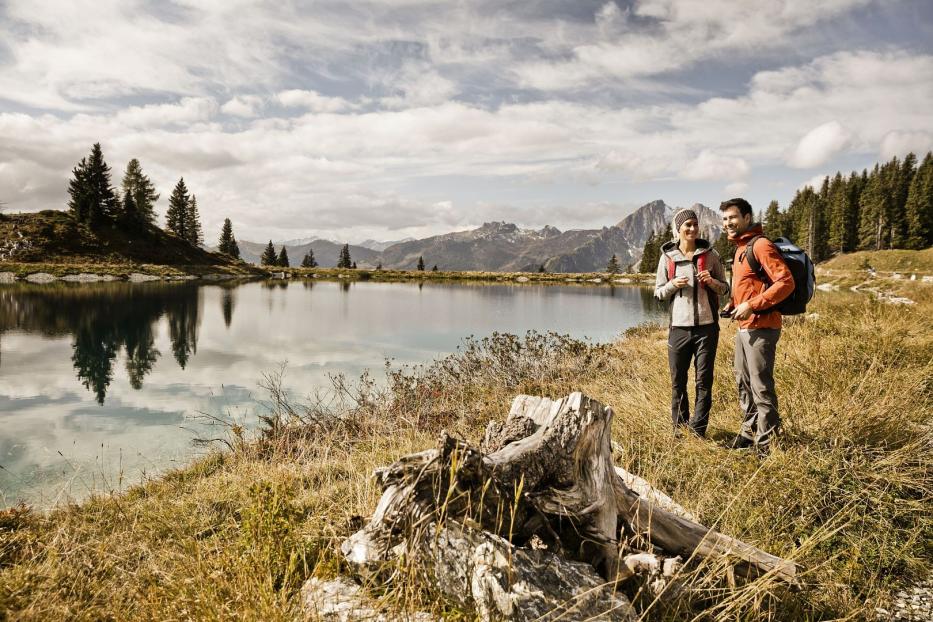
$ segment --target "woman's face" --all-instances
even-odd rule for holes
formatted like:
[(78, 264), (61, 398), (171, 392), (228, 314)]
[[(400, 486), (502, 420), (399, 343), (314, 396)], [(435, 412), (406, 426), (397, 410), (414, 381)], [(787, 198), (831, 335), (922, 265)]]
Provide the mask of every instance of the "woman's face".
[(680, 240), (696, 240), (698, 236), (698, 223), (697, 219), (691, 218), (681, 224), (678, 232)]

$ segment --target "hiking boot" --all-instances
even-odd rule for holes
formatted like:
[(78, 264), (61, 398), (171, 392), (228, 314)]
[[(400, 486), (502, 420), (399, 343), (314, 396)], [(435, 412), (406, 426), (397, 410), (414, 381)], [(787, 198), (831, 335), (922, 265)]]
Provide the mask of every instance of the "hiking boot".
[(733, 441), (728, 446), (729, 449), (745, 449), (749, 448), (753, 446), (753, 441), (741, 435), (737, 435)]

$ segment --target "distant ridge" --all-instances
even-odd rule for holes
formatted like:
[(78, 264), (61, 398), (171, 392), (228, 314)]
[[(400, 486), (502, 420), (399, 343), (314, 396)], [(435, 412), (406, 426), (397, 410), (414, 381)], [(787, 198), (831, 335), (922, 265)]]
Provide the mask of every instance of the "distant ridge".
[[(514, 223), (488, 222), (475, 229), (395, 242), (378, 242), (370, 239), (358, 245), (350, 245), (351, 258), (361, 267), (373, 268), (380, 263), (387, 269), (415, 269), (422, 256), (428, 269), (436, 264), (441, 270), (538, 271), (542, 265), (549, 272), (588, 272), (604, 270), (611, 256), (615, 254), (620, 265), (627, 267), (639, 262), (646, 239), (658, 229), (667, 229), (676, 210), (660, 199), (641, 206), (616, 224), (598, 229), (574, 229), (563, 231), (549, 225), (536, 229), (521, 229)], [(318, 265), (331, 268), (336, 265), (342, 244), (322, 239), (308, 239), (285, 244), (292, 266), (297, 266), (309, 248), (313, 249)], [(710, 208), (698, 203), (691, 206), (699, 215), (701, 232), (716, 241), (721, 233), (720, 217)], [(267, 243), (238, 241), (242, 257), (248, 262), (257, 263)]]

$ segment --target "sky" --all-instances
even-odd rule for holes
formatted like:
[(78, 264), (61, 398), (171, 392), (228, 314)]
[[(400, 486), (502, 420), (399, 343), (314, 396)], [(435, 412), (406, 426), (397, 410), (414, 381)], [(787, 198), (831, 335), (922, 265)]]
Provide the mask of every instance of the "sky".
[(196, 196), (208, 244), (218, 238), (223, 218), (231, 218), (238, 239), (259, 241), (319, 237), (340, 241), (394, 240), (468, 229), (492, 220), (514, 222), (523, 227), (591, 228), (612, 225), (639, 206), (657, 198), (677, 207), (744, 196), (758, 209), (775, 199), (785, 208), (797, 188), (838, 170), (848, 171), (933, 146), (933, 3), (928, 0), (630, 0), (318, 1), (281, 3), (232, 0), (0, 0), (0, 200), (8, 212), (66, 208), (68, 179), (75, 164), (99, 141), (118, 185), (128, 159), (137, 158), (162, 195), (155, 208), (163, 223), (168, 197), (180, 176)]

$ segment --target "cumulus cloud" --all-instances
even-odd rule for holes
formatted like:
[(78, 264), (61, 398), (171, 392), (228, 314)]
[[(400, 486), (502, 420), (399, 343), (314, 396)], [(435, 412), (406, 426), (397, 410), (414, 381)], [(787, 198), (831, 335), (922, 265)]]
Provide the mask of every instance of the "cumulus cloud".
[(743, 177), (748, 173), (749, 167), (746, 161), (741, 158), (721, 155), (709, 150), (703, 150), (695, 159), (689, 162), (682, 172), (683, 177), (692, 180), (731, 180)]
[(849, 145), (852, 135), (842, 124), (835, 120), (827, 122), (812, 129), (800, 140), (789, 159), (789, 164), (796, 168), (813, 168), (824, 164)]
[(933, 147), (933, 135), (927, 132), (910, 132), (892, 131), (885, 135), (881, 143), (880, 156), (886, 160), (895, 157), (903, 157), (912, 152), (917, 155), (921, 156)]
[(254, 95), (241, 95), (233, 98), (227, 101), (220, 109), (223, 113), (234, 116), (246, 118), (251, 118), (257, 116), (263, 103), (262, 98)]
[(295, 89), (289, 89), (276, 94), (275, 99), (282, 105), (288, 107), (301, 107), (313, 112), (329, 112), (333, 113), (345, 111), (354, 107), (350, 102), (343, 98), (337, 97), (326, 97), (317, 92), (311, 90)]

